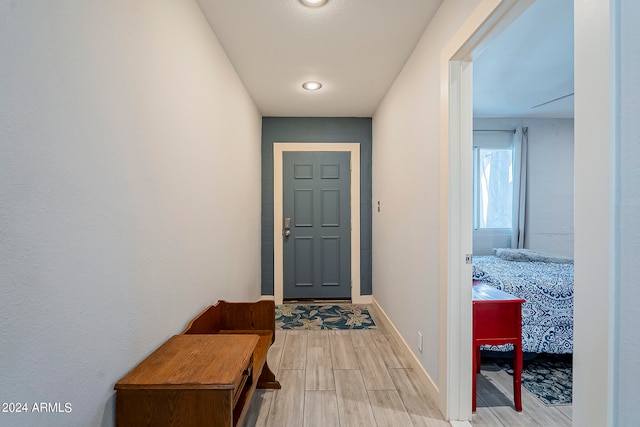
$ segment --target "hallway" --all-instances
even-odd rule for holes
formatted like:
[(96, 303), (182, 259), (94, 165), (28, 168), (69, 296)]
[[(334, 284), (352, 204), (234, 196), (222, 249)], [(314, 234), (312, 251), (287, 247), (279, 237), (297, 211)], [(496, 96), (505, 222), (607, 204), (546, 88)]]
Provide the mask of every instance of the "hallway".
[(340, 426), (415, 426), (448, 427), (436, 405), (424, 389), (405, 356), (399, 349), (393, 338), (377, 318), (374, 309), (369, 305), (369, 310), (379, 328), (372, 330), (343, 330), (335, 331), (277, 330), (275, 342), (269, 352), (268, 361), (282, 385), (282, 390), (256, 390), (244, 427), (263, 426), (283, 427)]

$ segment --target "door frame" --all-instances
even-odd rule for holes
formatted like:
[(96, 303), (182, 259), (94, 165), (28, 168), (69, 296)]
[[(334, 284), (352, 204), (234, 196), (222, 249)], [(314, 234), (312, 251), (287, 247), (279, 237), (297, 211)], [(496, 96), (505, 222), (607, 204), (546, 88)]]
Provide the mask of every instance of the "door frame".
[(439, 407), (447, 419), (459, 425), (468, 425), (472, 417), (471, 405), (472, 379), (472, 325), (471, 264), (466, 263), (465, 256), (472, 253), (472, 178), (471, 174), (473, 114), (473, 59), (499, 34), (524, 12), (536, 0), (483, 0), (444, 48), (441, 57), (441, 117), (440, 138), (442, 174), (440, 208), (440, 287), (441, 293), (440, 306), (443, 332), (440, 339), (439, 372), (441, 383)]
[(274, 299), (276, 304), (282, 304), (283, 300), (283, 243), (281, 230), (282, 228), (283, 208), (283, 153), (289, 151), (320, 152), (351, 152), (351, 172), (350, 195), (351, 217), (351, 299), (353, 304), (365, 304), (371, 302), (371, 296), (364, 296), (360, 295), (360, 203), (360, 143), (333, 143), (275, 142), (273, 146), (273, 172), (274, 194), (273, 224), (274, 248), (273, 264), (274, 270)]

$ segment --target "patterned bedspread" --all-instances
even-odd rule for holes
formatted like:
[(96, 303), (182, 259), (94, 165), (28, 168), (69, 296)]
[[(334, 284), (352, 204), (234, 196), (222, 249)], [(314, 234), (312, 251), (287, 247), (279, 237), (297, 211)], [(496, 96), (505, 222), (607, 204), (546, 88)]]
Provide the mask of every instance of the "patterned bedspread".
[[(561, 264), (546, 262), (523, 262), (507, 261), (495, 256), (473, 256), (474, 280), (482, 282), (526, 300), (522, 307), (523, 327), (523, 351), (541, 353), (573, 353), (573, 307), (574, 285), (574, 264)], [(490, 350), (509, 350), (506, 345), (499, 348), (493, 346)]]

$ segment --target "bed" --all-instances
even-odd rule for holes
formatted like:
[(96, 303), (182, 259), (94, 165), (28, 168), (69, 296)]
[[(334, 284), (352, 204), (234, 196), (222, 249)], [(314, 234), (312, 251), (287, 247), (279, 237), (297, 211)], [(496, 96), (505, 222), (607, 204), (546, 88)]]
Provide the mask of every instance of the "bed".
[[(511, 249), (496, 249), (496, 256), (473, 256), (473, 283), (484, 283), (503, 291), (526, 300), (522, 307), (522, 317), (523, 351), (530, 353), (545, 353), (564, 354), (573, 352), (573, 317), (574, 271), (573, 260), (569, 258), (552, 256), (529, 250)], [(486, 347), (485, 350), (502, 351), (512, 350), (508, 345), (498, 347)]]

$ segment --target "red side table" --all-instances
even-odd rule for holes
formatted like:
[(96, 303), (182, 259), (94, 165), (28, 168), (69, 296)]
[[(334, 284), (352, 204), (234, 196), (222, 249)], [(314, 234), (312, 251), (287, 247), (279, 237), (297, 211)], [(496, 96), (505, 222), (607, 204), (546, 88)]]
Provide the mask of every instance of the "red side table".
[(517, 297), (484, 284), (473, 285), (473, 352), (473, 382), (472, 411), (476, 411), (476, 386), (477, 374), (480, 373), (481, 359), (480, 346), (485, 345), (497, 345), (512, 344), (514, 348), (514, 373), (513, 377), (514, 397), (514, 403), (516, 411), (522, 411), (521, 394), (522, 350), (522, 321), (521, 306), (525, 300)]

